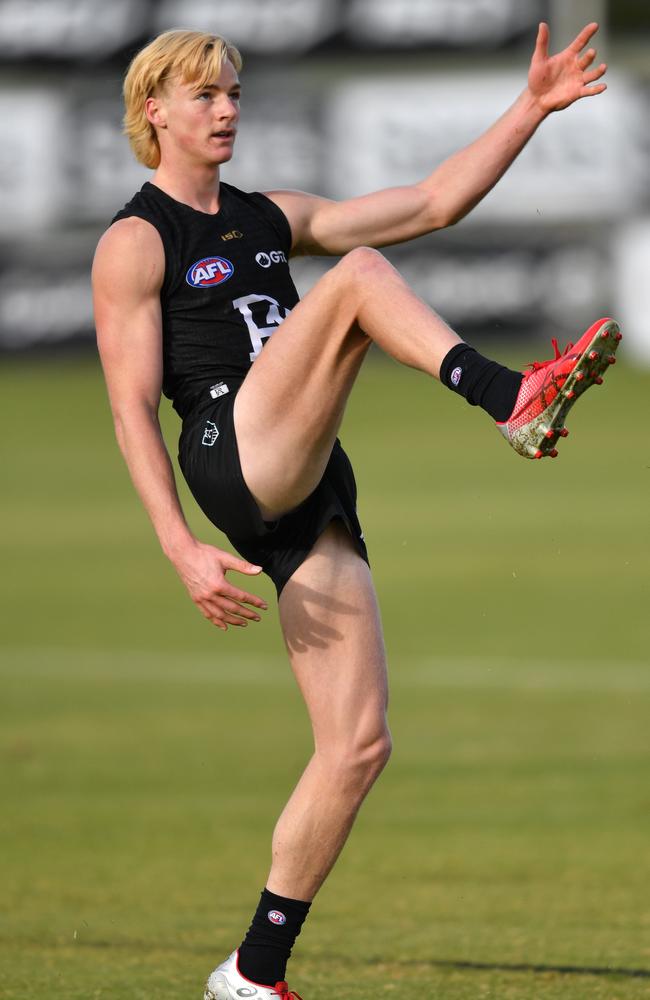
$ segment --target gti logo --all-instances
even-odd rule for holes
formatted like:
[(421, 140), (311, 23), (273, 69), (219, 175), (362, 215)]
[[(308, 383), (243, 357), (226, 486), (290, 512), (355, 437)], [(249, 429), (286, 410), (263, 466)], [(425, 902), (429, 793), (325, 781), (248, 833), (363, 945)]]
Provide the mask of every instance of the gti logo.
[(212, 287), (228, 280), (234, 273), (234, 266), (229, 260), (216, 256), (204, 258), (193, 264), (187, 271), (186, 280), (189, 285), (195, 288), (203, 288)]
[(287, 263), (285, 253), (279, 250), (274, 250), (267, 253), (262, 251), (257, 254), (255, 258), (256, 262), (263, 268), (269, 268), (274, 263)]

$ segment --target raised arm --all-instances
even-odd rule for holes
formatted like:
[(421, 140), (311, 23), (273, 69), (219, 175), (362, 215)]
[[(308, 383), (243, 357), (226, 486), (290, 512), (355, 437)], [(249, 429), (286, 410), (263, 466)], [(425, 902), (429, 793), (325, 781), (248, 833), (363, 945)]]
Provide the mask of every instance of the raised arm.
[(206, 618), (223, 630), (229, 625), (243, 625), (249, 620), (259, 620), (257, 613), (244, 606), (243, 602), (262, 608), (267, 607), (262, 600), (231, 585), (223, 576), (228, 568), (255, 575), (260, 569), (230, 554), (198, 541), (189, 530), (178, 498), (172, 465), (164, 443), (158, 417), (162, 378), (162, 330), (160, 293), (164, 272), (164, 253), (160, 237), (152, 226), (140, 219), (132, 218), (118, 221), (104, 234), (98, 246), (93, 267), (93, 288), (98, 345), (106, 379), (117, 439), (136, 489), (151, 519), (163, 550), (175, 567), (192, 598)]
[(606, 84), (597, 82), (606, 72), (605, 63), (591, 69), (596, 54), (593, 48), (584, 49), (598, 29), (597, 23), (588, 24), (566, 49), (554, 56), (548, 54), (549, 28), (544, 22), (539, 29), (528, 77), (528, 85), (511, 108), (477, 140), (445, 161), (426, 179), (410, 186), (388, 189), (342, 202), (336, 202), (295, 191), (275, 191), (268, 194), (287, 215), (292, 228), (294, 253), (342, 254), (360, 245), (383, 246), (403, 242), (456, 223), (471, 211), (495, 185), (525, 146), (545, 117), (554, 111), (562, 110), (581, 98), (598, 94), (606, 90)]

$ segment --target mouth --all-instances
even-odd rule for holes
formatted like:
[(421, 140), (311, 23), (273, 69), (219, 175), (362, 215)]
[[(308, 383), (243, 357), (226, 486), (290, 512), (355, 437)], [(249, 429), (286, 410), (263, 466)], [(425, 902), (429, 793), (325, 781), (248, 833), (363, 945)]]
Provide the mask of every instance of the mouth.
[(235, 136), (235, 130), (231, 129), (224, 129), (212, 133), (211, 138), (216, 138), (222, 140), (234, 140)]

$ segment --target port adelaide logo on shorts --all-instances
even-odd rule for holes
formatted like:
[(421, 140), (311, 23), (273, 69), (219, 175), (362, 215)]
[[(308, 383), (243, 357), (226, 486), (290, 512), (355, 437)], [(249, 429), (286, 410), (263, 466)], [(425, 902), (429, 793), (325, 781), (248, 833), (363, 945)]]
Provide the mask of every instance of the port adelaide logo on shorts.
[(231, 261), (219, 256), (211, 256), (202, 259), (193, 264), (186, 273), (186, 280), (189, 285), (195, 288), (209, 288), (220, 284), (228, 280), (234, 273), (234, 266)]
[(219, 436), (219, 431), (215, 423), (208, 420), (206, 423), (203, 433), (202, 441), (202, 445), (210, 447), (214, 446)]

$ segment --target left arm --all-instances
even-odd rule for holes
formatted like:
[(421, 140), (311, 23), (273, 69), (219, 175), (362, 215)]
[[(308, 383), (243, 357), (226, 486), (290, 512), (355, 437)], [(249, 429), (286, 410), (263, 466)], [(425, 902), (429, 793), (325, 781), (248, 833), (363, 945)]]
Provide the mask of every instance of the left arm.
[(590, 70), (596, 54), (593, 48), (581, 53), (599, 27), (594, 23), (588, 24), (565, 50), (552, 57), (548, 54), (549, 28), (543, 22), (539, 28), (536, 44), (529, 71), (528, 86), (509, 110), (471, 145), (448, 158), (426, 179), (413, 185), (389, 189), (341, 202), (337, 202), (296, 191), (268, 192), (269, 197), (284, 211), (291, 225), (294, 253), (343, 254), (360, 245), (383, 246), (403, 242), (456, 223), (472, 210), (494, 186), (519, 154), (541, 123), (551, 112), (563, 109), (581, 98), (601, 93), (607, 88), (604, 83), (596, 84), (606, 71), (605, 63)]

